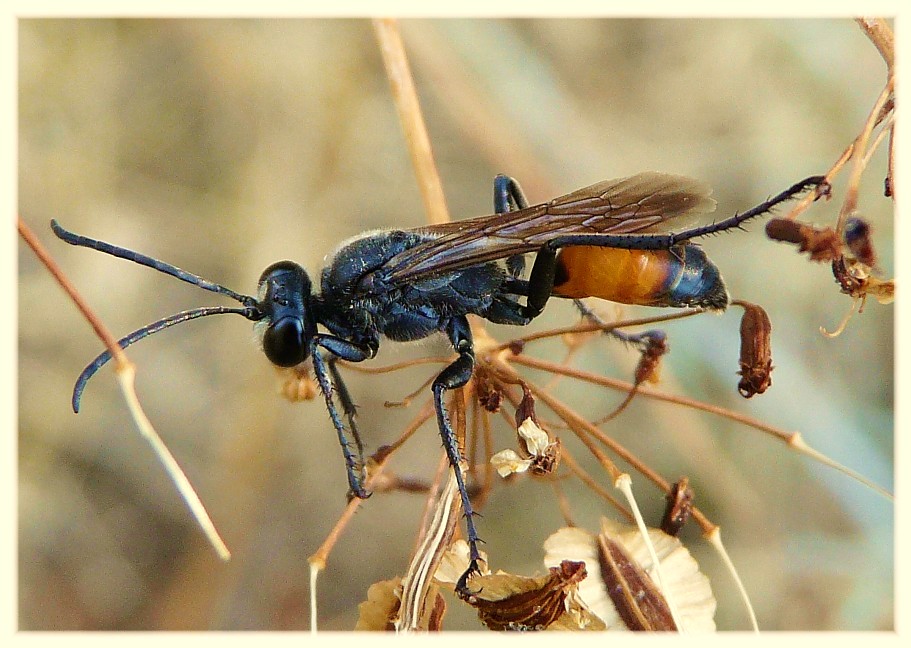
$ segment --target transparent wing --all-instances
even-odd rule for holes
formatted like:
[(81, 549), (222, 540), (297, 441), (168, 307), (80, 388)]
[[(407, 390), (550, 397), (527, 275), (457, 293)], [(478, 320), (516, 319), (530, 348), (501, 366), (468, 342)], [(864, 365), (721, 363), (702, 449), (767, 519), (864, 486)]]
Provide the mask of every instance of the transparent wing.
[(714, 210), (716, 202), (710, 197), (712, 190), (706, 184), (686, 177), (654, 172), (645, 172), (626, 178), (599, 182), (548, 202), (505, 214), (497, 214), (416, 229), (421, 232), (435, 237), (392, 258), (382, 269), (386, 279), (393, 282), (412, 281), (424, 276), (444, 273), (483, 263), (537, 250), (545, 243), (559, 235), (575, 233), (632, 234), (667, 231), (671, 221), (683, 227), (691, 220)]

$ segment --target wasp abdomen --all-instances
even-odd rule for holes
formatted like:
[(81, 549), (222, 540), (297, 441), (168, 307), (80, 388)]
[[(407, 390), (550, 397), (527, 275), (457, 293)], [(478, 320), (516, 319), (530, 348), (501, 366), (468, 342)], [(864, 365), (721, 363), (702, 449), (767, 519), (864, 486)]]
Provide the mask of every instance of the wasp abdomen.
[(648, 251), (586, 246), (567, 247), (560, 250), (553, 295), (570, 298), (596, 297), (620, 303), (640, 305), (673, 307), (698, 306), (716, 309), (726, 309), (729, 298), (718, 268), (708, 259), (703, 251), (695, 245), (686, 244), (671, 250)]

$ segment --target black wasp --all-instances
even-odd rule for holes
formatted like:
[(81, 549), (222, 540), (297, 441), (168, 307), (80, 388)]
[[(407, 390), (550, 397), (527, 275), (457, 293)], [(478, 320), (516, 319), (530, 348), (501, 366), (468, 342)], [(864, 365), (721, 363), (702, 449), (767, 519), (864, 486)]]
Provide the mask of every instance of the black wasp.
[[(499, 324), (526, 325), (542, 311), (550, 296), (573, 298), (593, 296), (620, 302), (656, 306), (726, 308), (730, 300), (717, 267), (691, 239), (730, 229), (825, 181), (822, 177), (810, 177), (752, 209), (718, 222), (669, 234), (668, 225), (675, 219), (713, 211), (715, 204), (706, 185), (684, 177), (648, 172), (623, 179), (602, 182), (539, 205), (529, 206), (516, 180), (500, 175), (494, 181), (495, 214), (441, 225), (367, 233), (343, 245), (320, 276), (320, 292), (314, 294), (308, 274), (296, 263), (283, 260), (268, 267), (259, 278), (257, 297), (243, 295), (145, 255), (66, 231), (52, 220), (53, 233), (70, 244), (88, 247), (144, 265), (240, 302), (242, 307), (203, 307), (177, 313), (133, 332), (119, 341), (122, 347), (175, 324), (210, 315), (234, 313), (253, 321), (266, 358), (279, 367), (293, 367), (310, 359), (343, 451), (351, 494), (365, 499), (362, 447), (355, 421), (355, 407), (336, 367), (337, 360), (360, 362), (375, 357), (382, 337), (400, 341), (416, 340), (440, 331), (447, 336), (458, 357), (431, 383), (439, 430), (459, 488), (466, 521), (471, 564), (456, 586), (461, 594), (467, 594), (467, 579), (478, 570), (477, 535), (460, 465), (461, 453), (443, 401), (446, 391), (464, 386), (472, 377), (475, 358), (467, 315), (473, 314)], [(111, 356), (105, 351), (86, 367), (74, 387), (73, 407), (76, 412), (86, 382)], [(525, 279), (524, 254), (534, 254), (532, 269)], [(345, 420), (335, 404), (337, 395)]]

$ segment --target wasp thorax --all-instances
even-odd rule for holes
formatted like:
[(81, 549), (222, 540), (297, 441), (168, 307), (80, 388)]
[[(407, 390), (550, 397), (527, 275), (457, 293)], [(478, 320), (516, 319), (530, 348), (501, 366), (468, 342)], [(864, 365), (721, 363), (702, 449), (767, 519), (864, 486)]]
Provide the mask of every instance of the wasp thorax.
[(297, 264), (290, 261), (281, 261), (268, 267), (261, 276), (259, 284), (259, 307), (264, 314), (265, 328), (262, 335), (262, 345), (264, 353), (272, 363), (282, 367), (292, 367), (302, 362), (309, 356), (309, 343), (315, 332), (315, 326), (308, 314), (307, 309), (311, 292), (311, 282), (305, 271)]

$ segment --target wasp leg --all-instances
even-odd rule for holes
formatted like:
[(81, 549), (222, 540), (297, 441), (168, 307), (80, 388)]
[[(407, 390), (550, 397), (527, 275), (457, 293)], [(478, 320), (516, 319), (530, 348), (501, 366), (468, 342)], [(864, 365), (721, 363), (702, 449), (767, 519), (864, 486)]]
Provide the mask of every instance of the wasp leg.
[[(357, 441), (357, 454), (353, 451), (344, 426), (333, 399), (333, 384), (330, 373), (336, 374), (332, 368), (328, 369), (318, 347), (323, 347), (335, 357), (353, 362), (359, 362), (374, 357), (376, 352), (376, 344), (359, 344), (330, 335), (317, 334), (310, 340), (310, 354), (313, 360), (314, 372), (321, 391), (326, 402), (330, 417), (336, 430), (345, 461), (350, 490), (353, 495), (364, 500), (371, 495), (364, 487), (363, 468), (364, 464), (360, 441), (355, 429), (351, 429)], [(353, 421), (353, 405), (347, 392), (343, 382), (339, 382), (340, 387), (338, 391), (348, 414), (346, 403), (352, 407), (349, 423)]]
[(637, 250), (668, 250), (691, 239), (738, 227), (746, 221), (769, 211), (781, 203), (791, 199), (810, 188), (821, 186), (826, 182), (824, 176), (813, 176), (800, 181), (774, 197), (747, 211), (709, 225), (684, 231), (679, 233), (659, 234), (569, 234), (558, 236), (544, 244), (537, 252), (527, 286), (528, 298), (522, 314), (532, 319), (541, 313), (552, 293), (557, 265), (557, 253), (560, 248), (574, 246), (593, 246)]
[(462, 458), (456, 434), (452, 428), (444, 402), (444, 395), (446, 391), (464, 386), (471, 378), (474, 366), (474, 349), (469, 325), (465, 315), (451, 319), (448, 323), (446, 329), (451, 342), (459, 357), (439, 374), (432, 384), (432, 388), (439, 429), (445, 450), (459, 490), (467, 528), (467, 541), (469, 545), (469, 566), (456, 583), (456, 592), (463, 597), (467, 597), (470, 593), (467, 587), (467, 580), (472, 574), (480, 572), (479, 563), (481, 558), (477, 546), (479, 541), (473, 519), (474, 512), (465, 485), (461, 467)]
[[(642, 350), (655, 343), (656, 340), (663, 340), (666, 336), (664, 332), (659, 330), (648, 330), (638, 334), (626, 333), (619, 329), (608, 329), (603, 332), (623, 342), (637, 347)], [(574, 299), (573, 302), (584, 318), (598, 325), (604, 326), (608, 323), (587, 305), (579, 299)]]
[(332, 354), (328, 361), (328, 368), (337, 394), (348, 423), (348, 425), (357, 447), (358, 458), (362, 466), (364, 453), (363, 447), (356, 421), (357, 408), (345, 383), (337, 367), (337, 363), (340, 358)]
[[(538, 254), (535, 266), (541, 260), (545, 266), (555, 263), (546, 254), (542, 261), (542, 253), (548, 250), (555, 255), (558, 248), (574, 246), (596, 246), (638, 250), (668, 250), (691, 239), (721, 232), (730, 229), (739, 228), (741, 224), (750, 219), (768, 212), (781, 203), (791, 199), (811, 188), (822, 186), (826, 182), (824, 176), (813, 176), (796, 183), (784, 191), (751, 209), (723, 220), (707, 225), (675, 233), (659, 234), (568, 234), (556, 237), (544, 244)], [(534, 282), (534, 271), (530, 281)]]
[[(510, 176), (499, 174), (494, 178), (494, 209), (496, 214), (502, 214), (527, 208), (528, 202), (518, 182)], [(507, 269), (511, 277), (517, 278), (524, 272), (525, 264), (524, 255), (519, 254), (511, 256), (506, 259)]]
[(500, 214), (527, 208), (528, 202), (518, 182), (512, 177), (500, 174), (494, 178), (494, 205), (495, 213)]

